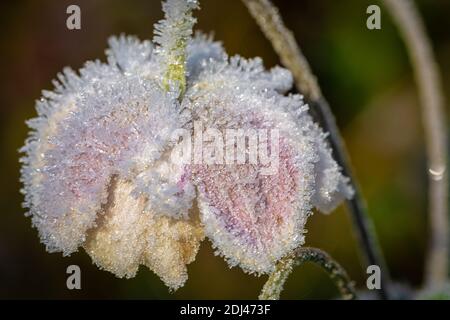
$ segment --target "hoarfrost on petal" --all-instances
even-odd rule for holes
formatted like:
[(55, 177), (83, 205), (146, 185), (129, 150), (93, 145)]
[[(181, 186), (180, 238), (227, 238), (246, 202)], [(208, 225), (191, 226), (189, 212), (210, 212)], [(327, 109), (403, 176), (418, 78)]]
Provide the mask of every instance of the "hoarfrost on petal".
[[(302, 101), (296, 97), (284, 97), (277, 93), (275, 84), (271, 89), (262, 84), (268, 79), (268, 74), (261, 70), (250, 76), (245, 74), (241, 77), (232, 78), (228, 83), (224, 81), (224, 70), (207, 75), (207, 85), (200, 87), (195, 85), (187, 93), (188, 101), (185, 106), (193, 112), (193, 120), (202, 122), (204, 128), (215, 128), (221, 131), (226, 140), (226, 130), (233, 129), (246, 131), (261, 130), (268, 133), (267, 139), (276, 129), (279, 133), (279, 140), (276, 140), (278, 151), (275, 173), (271, 174), (263, 173), (267, 166), (261, 163), (227, 164), (192, 164), (192, 177), (198, 188), (198, 202), (206, 234), (220, 254), (224, 256), (231, 266), (238, 265), (248, 272), (260, 274), (271, 272), (278, 260), (303, 244), (306, 220), (311, 210), (311, 199), (314, 183), (314, 162), (317, 156), (313, 143), (291, 115), (282, 108), (288, 104), (294, 104), (302, 111)], [(225, 141), (234, 145), (235, 141)]]
[(110, 37), (108, 41), (110, 48), (106, 50), (108, 62), (111, 66), (116, 66), (123, 72), (129, 74), (142, 74), (148, 76), (152, 73), (156, 74), (155, 69), (157, 69), (157, 65), (152, 61), (152, 56), (153, 46), (151, 42), (147, 40), (142, 42), (136, 37), (122, 34), (118, 37)]
[(97, 214), (107, 199), (107, 186), (113, 174), (130, 180), (141, 171), (146, 170), (169, 147), (172, 131), (181, 126), (178, 104), (173, 96), (163, 91), (153, 80), (136, 75), (125, 76), (117, 68), (99, 63), (88, 63), (80, 72), (80, 76), (69, 70), (59, 77), (61, 83), (53, 93), (45, 93), (46, 97), (37, 103), (39, 117), (29, 122), (32, 131), (22, 151), (27, 154), (22, 160), (22, 179), (24, 183), (25, 205), (29, 208), (32, 219), (49, 251), (62, 251), (65, 255), (75, 251), (85, 239), (85, 231), (93, 225)]
[(188, 220), (178, 219), (178, 220), (162, 215), (156, 215), (148, 230), (148, 242), (144, 263), (162, 279), (168, 287), (175, 290), (182, 286), (188, 278), (186, 265), (194, 261), (201, 242), (204, 238), (204, 233), (203, 226), (198, 218), (192, 217)]
[(354, 193), (353, 189), (349, 183), (349, 179), (341, 174), (341, 169), (332, 157), (331, 150), (328, 145), (323, 136), (319, 135), (317, 137), (317, 144), (319, 159), (315, 164), (315, 171), (316, 181), (315, 192), (312, 200), (315, 207), (324, 213), (328, 213), (334, 210), (343, 200), (352, 198)]
[(201, 242), (204, 238), (203, 229), (197, 219), (183, 220), (177, 220), (146, 210), (147, 199), (143, 196), (133, 197), (134, 185), (130, 181), (115, 179), (110, 187), (109, 199), (97, 221), (97, 225), (89, 231), (87, 240), (84, 247), (93, 260), (95, 264), (119, 277), (134, 277), (140, 265), (145, 265), (159, 276), (167, 286), (174, 290), (182, 286), (187, 279), (187, 265), (194, 260)]
[(210, 238), (219, 253), (225, 257), (231, 266), (239, 265), (247, 272), (260, 274), (271, 272), (279, 259), (304, 243), (303, 231), (309, 209), (301, 204), (299, 193), (305, 193), (300, 184), (304, 173), (299, 171), (295, 166), (288, 146), (282, 145), (280, 152), (280, 161), (277, 174), (271, 175), (262, 175), (259, 167), (247, 164), (233, 166), (219, 165), (200, 166), (194, 169), (194, 175), (198, 178), (199, 194), (198, 200), (206, 235)]
[(161, 157), (152, 166), (138, 174), (133, 182), (135, 186), (133, 195), (145, 194), (147, 201), (146, 210), (158, 213), (178, 219), (188, 219), (188, 211), (191, 207), (195, 196), (195, 190), (190, 180), (190, 174), (189, 170), (185, 165), (172, 162), (168, 155), (169, 151)]
[[(231, 266), (239, 265), (246, 271), (260, 274), (273, 271), (278, 260), (303, 244), (306, 221), (311, 212), (317, 192), (329, 192), (335, 204), (342, 200), (340, 187), (346, 186), (346, 181), (333, 159), (325, 142), (325, 135), (308, 114), (300, 95), (282, 95), (292, 85), (292, 75), (286, 70), (278, 67), (266, 72), (259, 59), (246, 60), (235, 56), (228, 61), (210, 61), (187, 92), (184, 107), (192, 111), (194, 121), (201, 122), (204, 128), (217, 128), (225, 138), (227, 129), (243, 130), (247, 132), (264, 129), (279, 132), (278, 161), (275, 174), (269, 175), (261, 174), (263, 168), (262, 164), (204, 164), (192, 166), (192, 174), (199, 191), (199, 206), (206, 233), (220, 254), (225, 256)], [(338, 183), (333, 186), (332, 179), (337, 179)], [(251, 150), (248, 146), (243, 148), (244, 152)]]
[(310, 116), (300, 112), (292, 105), (288, 105), (286, 109), (299, 123), (307, 121), (306, 131), (316, 150), (317, 157), (314, 161), (315, 189), (312, 199), (313, 206), (324, 213), (328, 213), (332, 211), (341, 203), (346, 199), (352, 199), (354, 192), (349, 179), (342, 174), (342, 169), (333, 158), (331, 149), (327, 140), (328, 134), (324, 132), (316, 123), (313, 123)]
[(133, 189), (132, 183), (114, 178), (111, 182), (109, 189), (109, 197), (107, 202), (104, 206), (101, 213), (97, 218), (95, 227), (88, 231), (87, 240), (83, 246), (96, 265), (103, 269), (111, 272), (120, 277), (125, 277), (129, 278), (134, 277), (141, 263), (143, 253), (146, 248), (146, 230), (148, 222), (151, 218), (150, 213), (144, 211), (145, 203), (145, 197), (140, 197), (136, 198), (130, 195)]
[(213, 41), (211, 36), (208, 36), (202, 33), (197, 32), (194, 37), (189, 43), (187, 49), (187, 59), (186, 64), (189, 84), (195, 82), (200, 74), (204, 69), (207, 65), (213, 61), (225, 61), (227, 57), (221, 43)]

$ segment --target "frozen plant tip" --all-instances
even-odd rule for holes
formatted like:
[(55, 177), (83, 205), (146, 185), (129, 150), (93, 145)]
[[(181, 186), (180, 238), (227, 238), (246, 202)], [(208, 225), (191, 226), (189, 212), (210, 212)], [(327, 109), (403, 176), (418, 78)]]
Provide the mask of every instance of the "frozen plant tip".
[[(141, 264), (155, 272), (172, 290), (181, 287), (187, 279), (187, 265), (194, 260), (201, 241), (207, 236), (219, 254), (225, 257), (231, 266), (239, 266), (248, 273), (263, 274), (273, 272), (278, 261), (303, 244), (306, 222), (314, 207), (325, 212), (331, 211), (345, 198), (352, 197), (352, 190), (333, 158), (324, 133), (308, 114), (300, 95), (285, 95), (292, 86), (292, 77), (289, 71), (278, 67), (266, 72), (260, 59), (246, 60), (238, 56), (229, 58), (220, 44), (201, 34), (192, 37), (192, 27), (195, 21), (190, 12), (198, 6), (197, 1), (168, 0), (163, 5), (165, 19), (156, 25), (156, 35), (153, 43), (124, 36), (110, 38), (106, 62), (89, 62), (77, 73), (67, 68), (58, 77), (54, 91), (44, 91), (42, 99), (37, 102), (38, 117), (27, 122), (32, 130), (22, 150), (22, 180), (24, 184), (25, 203), (33, 222), (49, 252), (59, 251), (68, 256), (82, 246), (98, 266), (120, 277), (133, 277)], [(265, 148), (272, 154), (277, 154), (277, 169), (269, 175), (264, 170), (267, 166), (260, 162), (206, 163), (200, 162), (180, 163), (172, 156), (181, 143), (173, 134), (181, 130), (195, 136), (198, 132), (198, 122), (205, 134), (212, 129), (225, 136), (230, 129), (246, 132), (265, 129), (276, 143)], [(201, 155), (207, 153), (211, 141), (204, 141)]]

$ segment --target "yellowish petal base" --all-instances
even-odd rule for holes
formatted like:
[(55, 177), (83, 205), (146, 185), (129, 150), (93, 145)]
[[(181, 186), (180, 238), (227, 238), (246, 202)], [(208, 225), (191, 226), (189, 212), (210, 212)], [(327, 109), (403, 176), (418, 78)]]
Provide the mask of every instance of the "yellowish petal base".
[(198, 218), (187, 220), (178, 220), (146, 211), (146, 199), (142, 197), (135, 198), (131, 195), (133, 188), (132, 184), (126, 181), (113, 179), (111, 184), (108, 202), (104, 207), (103, 213), (98, 219), (97, 226), (90, 230), (84, 248), (99, 267), (113, 273), (117, 276), (129, 278), (134, 277), (140, 265), (145, 265), (157, 274), (171, 289), (175, 290), (182, 286), (187, 279), (187, 265), (194, 260), (204, 236), (203, 228)]

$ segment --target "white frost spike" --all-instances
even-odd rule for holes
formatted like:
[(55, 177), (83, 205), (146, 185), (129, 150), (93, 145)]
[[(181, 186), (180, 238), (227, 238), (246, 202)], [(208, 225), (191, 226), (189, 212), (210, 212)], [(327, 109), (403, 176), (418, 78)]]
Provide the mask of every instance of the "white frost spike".
[(120, 37), (110, 37), (108, 41), (110, 48), (105, 51), (110, 65), (116, 65), (125, 73), (143, 73), (150, 72), (151, 68), (155, 68), (157, 66), (151, 64), (152, 60), (151, 60), (153, 48), (153, 44), (149, 41), (140, 41), (136, 37), (130, 36), (126, 36), (122, 34)]
[(187, 72), (189, 84), (191, 84), (195, 82), (200, 74), (204, 69), (208, 65), (213, 61), (219, 61), (226, 62), (227, 56), (221, 44), (221, 43), (213, 41), (211, 36), (208, 36), (199, 32), (196, 32), (195, 36), (189, 43), (187, 49)]

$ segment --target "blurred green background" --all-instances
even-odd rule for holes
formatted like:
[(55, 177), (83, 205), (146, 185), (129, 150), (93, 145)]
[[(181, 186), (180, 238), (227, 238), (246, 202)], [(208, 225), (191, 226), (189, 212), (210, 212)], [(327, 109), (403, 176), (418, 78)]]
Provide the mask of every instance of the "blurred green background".
[[(25, 120), (35, 116), (34, 101), (39, 98), (41, 89), (52, 89), (51, 81), (66, 64), (77, 70), (86, 60), (103, 59), (108, 36), (121, 33), (134, 34), (143, 39), (152, 37), (153, 24), (162, 17), (160, 0), (97, 0), (2, 1), (0, 7), (0, 43), (1, 49), (0, 122), (0, 298), (110, 298), (177, 299), (182, 298), (205, 299), (256, 299), (265, 279), (244, 274), (239, 268), (229, 269), (223, 259), (215, 256), (208, 242), (203, 243), (196, 261), (189, 265), (189, 279), (186, 286), (171, 294), (155, 274), (142, 266), (136, 278), (130, 280), (120, 279), (95, 267), (86, 253), (81, 251), (69, 257), (46, 253), (21, 205), (23, 198), (20, 193), (18, 151), (27, 135)], [(393, 278), (414, 287), (420, 285), (427, 242), (427, 180), (422, 128), (416, 90), (406, 52), (386, 10), (382, 7), (382, 29), (371, 31), (366, 28), (366, 7), (371, 4), (382, 4), (375, 0), (311, 0), (283, 1), (273, 1), (279, 6), (286, 23), (293, 31), (311, 65), (334, 112), (347, 143), (354, 167), (361, 184)], [(197, 12), (197, 29), (214, 33), (216, 39), (222, 41), (229, 54), (239, 54), (245, 57), (261, 56), (267, 67), (279, 64), (277, 57), (240, 1), (201, 0), (202, 10)], [(361, 288), (365, 285), (365, 271), (362, 267), (346, 210), (342, 207), (329, 216), (315, 214), (308, 221), (307, 245), (323, 248), (341, 263)], [(450, 92), (450, 0), (423, 0), (418, 3), (427, 25), (442, 72), (445, 92)], [(327, 276), (317, 266), (307, 264), (295, 269), (281, 298), (292, 299), (334, 298), (337, 292)], [(71, 4), (80, 5), (82, 14), (82, 28), (76, 32), (66, 29), (66, 7)], [(82, 271), (82, 290), (66, 290), (66, 266), (78, 264)]]

